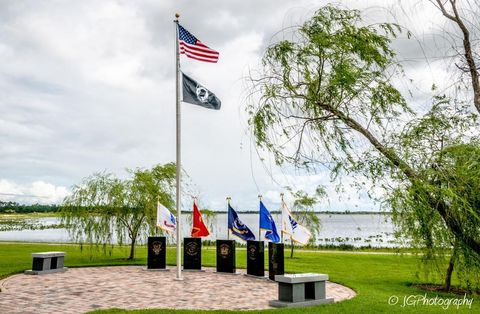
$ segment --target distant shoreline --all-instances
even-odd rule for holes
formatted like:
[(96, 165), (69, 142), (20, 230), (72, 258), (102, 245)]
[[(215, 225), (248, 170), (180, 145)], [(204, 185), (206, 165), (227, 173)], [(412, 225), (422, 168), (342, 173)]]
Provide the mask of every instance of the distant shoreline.
[[(371, 214), (378, 215), (389, 215), (393, 214), (391, 212), (381, 211), (357, 211), (353, 212), (349, 211), (315, 211), (314, 213), (318, 214), (335, 215), (373, 215)], [(248, 214), (257, 214), (260, 212), (256, 211), (237, 211), (237, 213)], [(212, 211), (213, 213), (218, 214), (227, 214), (227, 211)], [(281, 214), (281, 211), (270, 211), (271, 214)], [(188, 214), (192, 213), (192, 211), (182, 211), (182, 213)]]

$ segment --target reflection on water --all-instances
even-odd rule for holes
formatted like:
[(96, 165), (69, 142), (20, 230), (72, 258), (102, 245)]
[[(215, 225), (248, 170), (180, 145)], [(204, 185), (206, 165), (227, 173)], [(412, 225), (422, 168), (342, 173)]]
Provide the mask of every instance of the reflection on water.
[[(393, 233), (393, 227), (389, 215), (371, 214), (360, 214), (356, 215), (348, 214), (319, 214), (322, 223), (322, 227), (320, 231), (316, 236), (318, 245), (332, 245), (347, 244), (357, 246), (392, 247), (397, 246), (394, 240)], [(66, 229), (45, 229), (41, 230), (0, 231), (0, 241), (53, 242), (72, 242)], [(227, 237), (227, 214), (219, 214), (215, 216), (212, 226), (211, 235), (205, 239), (209, 240), (224, 239)], [(251, 214), (239, 213), (240, 218), (258, 237), (258, 214)], [(191, 227), (191, 215), (182, 215), (183, 227), (183, 236), (189, 236)], [(40, 218), (35, 222), (44, 225), (54, 225), (59, 223), (59, 218), (49, 217), (47, 218)], [(281, 214), (273, 214), (278, 230), (280, 224)]]

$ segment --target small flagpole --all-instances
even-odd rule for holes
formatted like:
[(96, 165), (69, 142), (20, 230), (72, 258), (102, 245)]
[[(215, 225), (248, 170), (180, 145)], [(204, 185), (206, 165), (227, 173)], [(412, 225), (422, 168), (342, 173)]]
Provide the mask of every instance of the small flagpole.
[(176, 199), (177, 221), (177, 252), (176, 259), (177, 269), (176, 280), (183, 280), (182, 274), (181, 255), (182, 234), (181, 231), (181, 117), (180, 94), (180, 90), (179, 86), (180, 82), (180, 66), (179, 49), (178, 40), (179, 36), (178, 31), (178, 21), (180, 15), (176, 12), (174, 21), (175, 27), (175, 35), (176, 33), (175, 42), (176, 74)]
[[(230, 231), (229, 228), (228, 224), (229, 214), (229, 207), (227, 206), (227, 240), (229, 240)], [(229, 205), (230, 205), (231, 197), (227, 197), (226, 199), (227, 201), (227, 205)]]
[(193, 201), (192, 214), (191, 219), (192, 227), (191, 231), (191, 235), (193, 238), (194, 224), (194, 209), (193, 209), (196, 205), (198, 210), (197, 197), (193, 195), (192, 194)]
[(159, 200), (159, 197), (157, 197), (157, 205), (156, 212), (157, 216), (156, 214), (155, 230), (155, 236), (158, 236), (159, 234), (158, 217)]
[(284, 222), (283, 218), (284, 218), (283, 212), (284, 213), (284, 192), (280, 193), (281, 199), (281, 243), (284, 243), (284, 236), (283, 234)]
[[(261, 218), (260, 213), (260, 206), (259, 208), (259, 241), (261, 241), (261, 235), (260, 220), (261, 219), (260, 216)], [(259, 201), (260, 203), (262, 200), (262, 195), (260, 194), (258, 195)]]

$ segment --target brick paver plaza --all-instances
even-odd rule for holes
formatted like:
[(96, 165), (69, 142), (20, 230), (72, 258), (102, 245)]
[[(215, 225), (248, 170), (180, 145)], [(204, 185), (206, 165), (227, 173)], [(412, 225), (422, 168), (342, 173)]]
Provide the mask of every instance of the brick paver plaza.
[[(268, 280), (253, 278), (242, 275), (222, 274), (214, 272), (214, 269), (208, 269), (204, 272), (184, 272), (184, 281), (175, 281), (175, 267), (168, 271), (146, 271), (141, 266), (117, 266), (113, 267), (77, 268), (70, 269), (66, 272), (42, 275), (28, 275), (20, 274), (11, 276), (0, 281), (0, 313), (83, 313), (97, 309), (115, 308), (132, 309), (155, 308), (196, 309), (230, 309), (234, 310), (267, 309), (269, 300), (277, 299), (277, 283)], [(333, 297), (336, 302), (354, 297), (355, 291), (338, 284), (327, 282), (327, 297)], [(245, 270), (236, 270), (241, 274)]]

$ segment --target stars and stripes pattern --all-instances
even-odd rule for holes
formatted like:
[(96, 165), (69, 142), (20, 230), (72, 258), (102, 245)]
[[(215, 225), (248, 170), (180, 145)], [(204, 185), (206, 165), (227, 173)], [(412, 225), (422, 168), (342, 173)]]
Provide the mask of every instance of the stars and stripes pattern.
[(178, 23), (179, 46), (179, 50), (180, 54), (184, 54), (188, 57), (199, 61), (215, 63), (218, 61), (219, 56), (219, 52), (216, 51), (210, 48), (201, 42), (194, 36), (179, 24)]

